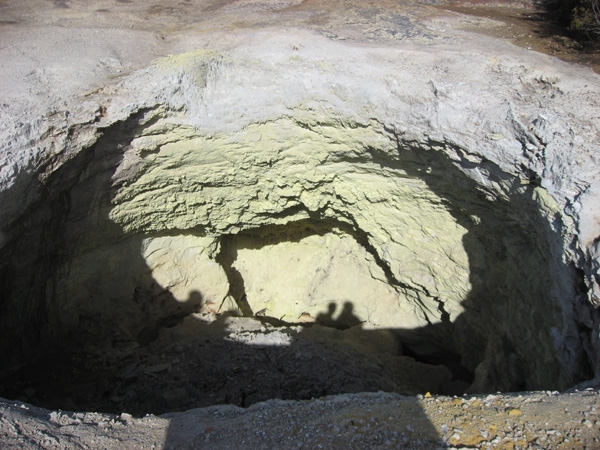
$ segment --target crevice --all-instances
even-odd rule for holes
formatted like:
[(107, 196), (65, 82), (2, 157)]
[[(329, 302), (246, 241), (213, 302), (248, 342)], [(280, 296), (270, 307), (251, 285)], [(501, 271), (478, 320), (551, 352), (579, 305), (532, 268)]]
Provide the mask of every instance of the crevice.
[[(215, 260), (219, 263), (225, 272), (229, 282), (229, 290), (226, 297), (231, 296), (235, 301), (244, 317), (253, 317), (254, 314), (246, 298), (246, 290), (243, 276), (234, 266), (237, 256), (237, 250), (233, 241), (234, 235), (223, 235), (220, 240), (220, 251)], [(226, 298), (222, 299), (224, 303)]]

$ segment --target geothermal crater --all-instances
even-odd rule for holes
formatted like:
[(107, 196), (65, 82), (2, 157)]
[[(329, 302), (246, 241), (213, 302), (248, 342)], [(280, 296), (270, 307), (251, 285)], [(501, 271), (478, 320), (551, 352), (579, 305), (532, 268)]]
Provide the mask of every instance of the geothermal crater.
[[(333, 394), (370, 391), (453, 394), (567, 388), (597, 375), (596, 313), (588, 300), (593, 284), (592, 271), (578, 241), (575, 210), (565, 214), (568, 198), (556, 189), (580, 160), (555, 156), (569, 145), (580, 145), (556, 111), (561, 109), (558, 81), (503, 63), (475, 60), (470, 67), (447, 66), (443, 81), (422, 79), (420, 72), (397, 74), (397, 68), (421, 58), (418, 54), (391, 50), (344, 48), (344, 58), (336, 58), (341, 44), (299, 34), (316, 49), (311, 53), (294, 44), (298, 36), (232, 51), (227, 55), (198, 51), (162, 60), (124, 80), (107, 99), (84, 105), (84, 113), (74, 119), (58, 117), (25, 137), (47, 151), (26, 161), (32, 168), (11, 179), (2, 193), (6, 212), (2, 224), (0, 321), (1, 397), (22, 399), (48, 408), (148, 414), (226, 403), (244, 407), (270, 398), (307, 399)], [(520, 80), (509, 102), (502, 87), (478, 81), (492, 63), (498, 76)], [(562, 163), (560, 175), (547, 170), (546, 160)], [(529, 107), (535, 98), (541, 111)]]

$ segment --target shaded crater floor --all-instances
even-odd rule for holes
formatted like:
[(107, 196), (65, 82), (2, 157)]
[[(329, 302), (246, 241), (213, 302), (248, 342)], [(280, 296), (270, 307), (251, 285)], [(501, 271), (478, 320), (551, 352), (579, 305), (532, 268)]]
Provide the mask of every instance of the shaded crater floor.
[(255, 403), (275, 398), (301, 400), (338, 394), (381, 391), (405, 394), (432, 393), (459, 394), (469, 383), (458, 372), (453, 375), (447, 366), (422, 363), (411, 357), (402, 355), (402, 348), (395, 335), (389, 330), (366, 330), (360, 325), (342, 330), (322, 325), (274, 327), (267, 318), (247, 318), (193, 314), (175, 326), (160, 329), (158, 338), (141, 347), (136, 341), (113, 342), (113, 349), (73, 349), (50, 355), (5, 383), (0, 396), (20, 399), (43, 407), (66, 410), (82, 410), (118, 413), (125, 411), (140, 416), (230, 403), (245, 408)]

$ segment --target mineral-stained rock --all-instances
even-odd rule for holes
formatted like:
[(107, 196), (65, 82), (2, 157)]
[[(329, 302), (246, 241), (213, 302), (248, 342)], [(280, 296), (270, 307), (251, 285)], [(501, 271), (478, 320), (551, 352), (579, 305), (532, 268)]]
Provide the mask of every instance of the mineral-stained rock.
[[(378, 329), (397, 337), (405, 355), (429, 364), (444, 364), (467, 377), (471, 391), (561, 389), (600, 374), (598, 256), (598, 176), (600, 80), (595, 74), (485, 38), (465, 52), (456, 53), (452, 39), (466, 38), (458, 32), (417, 47), (417, 37), (399, 45), (343, 43), (303, 30), (239, 32), (240, 42), (163, 57), (82, 100), (69, 90), (64, 103), (35, 117), (10, 117), (0, 138), (3, 151), (0, 180), (0, 343), (1, 374), (9, 374), (41, 353), (77, 343), (107, 348), (151, 342), (161, 331), (195, 312), (239, 314), (287, 324), (312, 323), (337, 328)], [(166, 403), (183, 403), (182, 390), (166, 392)]]

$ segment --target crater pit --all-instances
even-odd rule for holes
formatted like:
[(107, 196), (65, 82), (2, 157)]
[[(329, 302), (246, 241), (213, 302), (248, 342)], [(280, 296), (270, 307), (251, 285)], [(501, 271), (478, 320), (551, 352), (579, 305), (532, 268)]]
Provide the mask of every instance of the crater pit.
[[(2, 226), (0, 310), (0, 396), (68, 410), (128, 411), (140, 415), (225, 403), (243, 406), (271, 398), (307, 399), (340, 393), (374, 391), (453, 394), (567, 388), (597, 375), (597, 314), (589, 300), (593, 286), (586, 260), (576, 250), (573, 219), (551, 193), (532, 153), (535, 132), (522, 129), (513, 108), (481, 90), (483, 108), (506, 114), (479, 113), (478, 135), (442, 132), (419, 115), (431, 107), (450, 130), (459, 130), (476, 115), (443, 110), (457, 107), (463, 86), (402, 80), (383, 67), (362, 75), (349, 75), (336, 61), (296, 55), (298, 48), (283, 43), (276, 57), (282, 74), (268, 78), (270, 61), (236, 63), (211, 53), (198, 52), (160, 61), (123, 84), (110, 105), (98, 111), (91, 122), (67, 127), (56, 156), (4, 191), (4, 201), (12, 207)], [(537, 115), (530, 128), (541, 135), (545, 125)], [(375, 79), (369, 91), (352, 89), (366, 82), (360, 76)], [(298, 57), (306, 71), (319, 75), (298, 78)], [(408, 91), (425, 86), (419, 99)], [(374, 50), (366, 58), (382, 58)]]

